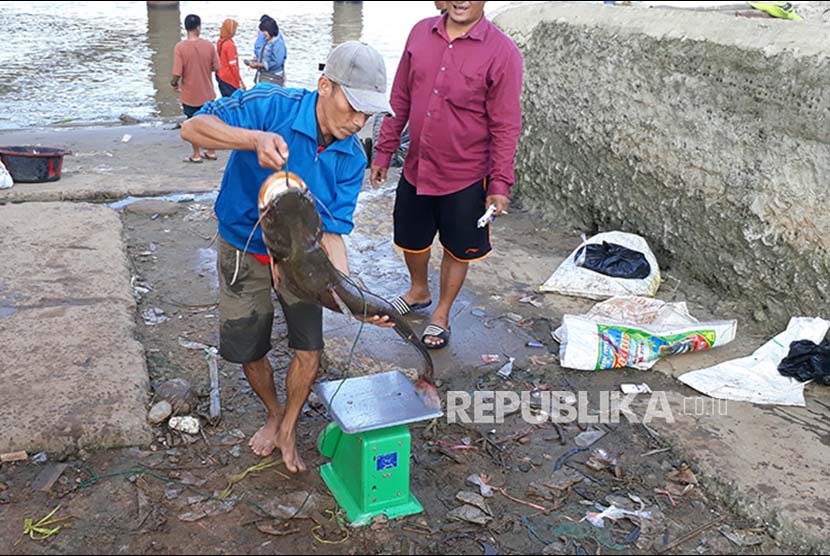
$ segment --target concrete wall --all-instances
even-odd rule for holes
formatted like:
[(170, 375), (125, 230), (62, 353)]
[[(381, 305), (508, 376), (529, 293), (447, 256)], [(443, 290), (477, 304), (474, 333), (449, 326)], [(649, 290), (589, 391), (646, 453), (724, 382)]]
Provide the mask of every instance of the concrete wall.
[(551, 218), (586, 228), (620, 229), (645, 235), (663, 262), (682, 265), (698, 277), (740, 301), (772, 329), (781, 328), (791, 314), (830, 316), (830, 192), (830, 35), (826, 26), (801, 22), (739, 18), (722, 14), (553, 2), (505, 11), (495, 21), (519, 43), (525, 58), (524, 127), (517, 158), (517, 192), (525, 204)]

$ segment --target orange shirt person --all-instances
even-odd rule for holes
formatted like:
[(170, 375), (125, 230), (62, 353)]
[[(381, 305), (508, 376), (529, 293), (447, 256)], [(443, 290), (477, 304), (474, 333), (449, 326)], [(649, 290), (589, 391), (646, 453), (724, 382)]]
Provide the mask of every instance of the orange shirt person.
[(238, 55), (237, 48), (233, 39), (239, 26), (236, 20), (228, 18), (223, 23), (220, 32), (220, 37), (217, 41), (216, 47), (220, 62), (220, 68), (216, 75), (219, 89), (223, 97), (231, 96), (238, 89), (246, 89), (240, 75)]

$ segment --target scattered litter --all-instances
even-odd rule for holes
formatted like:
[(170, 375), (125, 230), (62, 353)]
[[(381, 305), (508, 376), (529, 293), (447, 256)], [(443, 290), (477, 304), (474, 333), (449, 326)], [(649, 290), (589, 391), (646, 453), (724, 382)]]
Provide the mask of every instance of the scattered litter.
[(3, 163), (0, 160), (0, 189), (6, 189), (11, 188), (14, 184), (13, 179)]
[(124, 134), (121, 141), (124, 143), (128, 143), (132, 138), (133, 137), (129, 134)]
[(524, 320), (522, 316), (515, 313), (506, 313), (504, 316), (510, 321), (516, 323), (518, 323)]
[(649, 520), (652, 516), (651, 512), (647, 511), (631, 511), (619, 508), (612, 505), (606, 508), (597, 507), (603, 511), (598, 513), (594, 512), (588, 513), (583, 519), (588, 521), (597, 528), (604, 528), (604, 519), (608, 519), (614, 521), (625, 518), (632, 517), (642, 520)]
[(285, 536), (294, 534), (300, 532), (300, 529), (293, 526), (292, 524), (281, 519), (264, 522), (256, 522), (256, 528), (262, 533), (274, 536)]
[[(626, 547), (615, 542), (611, 528), (596, 528), (586, 521), (578, 522), (565, 521), (560, 523), (554, 528), (552, 533), (555, 538), (566, 538), (572, 541), (583, 541), (590, 540), (610, 550), (620, 552), (625, 551)], [(575, 554), (588, 554), (585, 550), (580, 547), (577, 547)], [(563, 552), (564, 555), (569, 552)]]
[(688, 312), (684, 303), (670, 304), (638, 297), (621, 297), (611, 299), (595, 306), (586, 316), (564, 315), (562, 325), (555, 333), (560, 342), (560, 358), (563, 367), (584, 370), (612, 369), (626, 366), (646, 370), (654, 366), (659, 358), (716, 347), (731, 342), (736, 335), (737, 321), (733, 320), (699, 323)]
[(482, 361), (486, 364), (488, 364), (499, 361), (501, 357), (497, 354), (482, 354), (481, 357)]
[(41, 452), (32, 457), (32, 462), (36, 464), (42, 464), (47, 462), (48, 458), (47, 454), (45, 452)]
[[(640, 295), (652, 297), (656, 294), (661, 281), (659, 267), (656, 259), (645, 240), (637, 235), (614, 231), (596, 235), (584, 241), (557, 269), (541, 287), (542, 291), (601, 300), (621, 295)], [(648, 265), (649, 273), (645, 278), (637, 279), (620, 278), (599, 273), (582, 266), (584, 259), (580, 256), (586, 254), (585, 247), (593, 245), (601, 246), (605, 243), (615, 244), (627, 249), (635, 251), (643, 256)]]
[(241, 473), (231, 476), (229, 479), (228, 485), (225, 490), (218, 494), (216, 498), (223, 499), (229, 497), (235, 484), (242, 481), (251, 473), (264, 470), (278, 465), (282, 463), (282, 459), (276, 460), (272, 457), (268, 457), (260, 461), (260, 462), (249, 467)]
[(285, 519), (308, 519), (327, 505), (329, 500), (325, 497), (314, 492), (310, 493), (306, 491), (298, 491), (282, 496), (279, 499), (270, 501), (264, 508), (272, 515)]
[(529, 361), (532, 365), (541, 366), (549, 365), (554, 363), (558, 360), (558, 356), (554, 354), (545, 354), (547, 355), (541, 356), (534, 355), (529, 357)]
[(215, 426), (221, 419), (221, 408), (218, 365), (217, 361), (218, 351), (215, 347), (205, 348), (205, 357), (208, 364), (210, 381), (209, 412), (209, 423)]
[(526, 345), (531, 348), (545, 348), (545, 344), (535, 341), (528, 341)]
[(165, 312), (162, 308), (153, 307), (146, 309), (142, 312), (142, 317), (146, 326), (154, 326), (169, 320), (169, 317), (165, 316)]
[(476, 317), (482, 318), (486, 316), (486, 312), (483, 310), (476, 308), (471, 311), (471, 314)]
[(627, 395), (632, 394), (649, 394), (653, 392), (645, 382), (641, 384), (620, 384), (621, 392)]
[(575, 439), (575, 443), (578, 447), (583, 448), (587, 448), (592, 445), (600, 439), (606, 434), (604, 431), (596, 430), (591, 430), (580, 433)]
[(542, 308), (544, 305), (542, 301), (538, 297), (530, 296), (526, 296), (519, 299), (519, 302), (522, 303), (529, 304), (537, 308)]
[(35, 523), (29, 518), (24, 519), (24, 525), (23, 536), (28, 536), (33, 540), (43, 540), (57, 534), (63, 526), (59, 525), (56, 527), (49, 528), (53, 525), (72, 518), (71, 516), (52, 519), (55, 514), (61, 509), (61, 505), (57, 505), (54, 509), (41, 519)]
[(15, 452), (0, 454), (0, 463), (16, 462), (28, 460), (28, 454), (24, 451), (19, 451)]
[(207, 345), (199, 342), (189, 340), (179, 336), (178, 341), (179, 345), (187, 349), (196, 350), (205, 350), (211, 347)]
[(510, 357), (508, 362), (504, 366), (499, 369), (496, 374), (500, 377), (504, 379), (509, 378), (512, 373), (513, 369), (513, 365), (515, 358)]
[(468, 505), (466, 504), (448, 512), (447, 517), (453, 520), (463, 521), (483, 526), (490, 522), (493, 518), (477, 507)]
[(618, 464), (617, 459), (611, 457), (604, 449), (595, 449), (585, 464), (589, 468), (595, 471), (602, 471), (612, 467), (617, 468)]
[(173, 429), (182, 432), (193, 435), (197, 435), (199, 433), (200, 427), (198, 419), (191, 416), (187, 416), (183, 417), (171, 417), (168, 422), (168, 426)]
[(174, 500), (180, 496), (184, 489), (182, 488), (172, 488), (165, 490), (165, 498), (168, 500)]
[(459, 491), (456, 496), (457, 500), (465, 504), (479, 508), (488, 515), (492, 516), (494, 514), (487, 504), (484, 497), (480, 494), (464, 491)]
[(32, 491), (50, 492), (55, 483), (57, 482), (68, 467), (69, 464), (61, 463), (47, 465), (41, 470), (33, 481), (31, 487)]
[(748, 547), (760, 545), (764, 542), (763, 530), (759, 529), (740, 530), (732, 529), (729, 525), (724, 525), (716, 529), (720, 532), (733, 543), (740, 547)]
[(787, 354), (791, 344), (798, 340), (822, 341), (830, 327), (830, 322), (819, 318), (804, 318), (794, 317), (789, 322), (787, 329), (760, 347), (750, 356), (728, 361), (712, 367), (687, 373), (678, 378), (681, 382), (713, 398), (724, 399), (762, 404), (805, 406), (804, 393), (805, 384), (789, 377), (781, 376), (777, 367)]
[(807, 340), (796, 341), (790, 344), (788, 354), (781, 362), (778, 367), (778, 371), (784, 376), (793, 378), (801, 382), (813, 380), (825, 386), (830, 386), (830, 339), (826, 339), (820, 344)]
[(499, 556), (499, 551), (497, 547), (488, 543), (480, 542), (483, 550), (483, 556)]
[(207, 517), (208, 513), (198, 510), (200, 511), (193, 511), (184, 513), (179, 515), (178, 518), (180, 521), (187, 522), (194, 522), (199, 520), (205, 517)]
[(493, 487), (493, 489), (500, 493), (506, 498), (511, 501), (537, 510), (548, 514), (551, 510), (542, 506), (523, 500), (514, 497), (508, 494), (504, 488), (497, 487)]
[(688, 465), (684, 465), (670, 472), (666, 477), (670, 481), (681, 484), (686, 484), (697, 485), (698, 481), (697, 477)]
[(767, 14), (770, 17), (797, 21), (801, 21), (802, 17), (796, 12), (795, 6), (788, 2), (749, 2), (749, 5), (753, 8)]
[[(583, 477), (573, 469), (569, 468), (561, 469), (567, 460), (580, 452), (586, 452), (589, 448), (573, 448), (566, 452), (557, 460), (553, 467), (553, 474), (550, 479), (545, 484), (556, 490), (565, 490), (577, 483), (582, 481)], [(579, 479), (575, 483), (573, 479)]]
[(474, 485), (479, 487), (480, 493), (483, 497), (488, 498), (493, 496), (493, 489), (488, 484), (489, 477), (485, 475), (481, 474), (474, 474), (469, 476), (466, 480), (468, 484)]
[(149, 423), (155, 426), (160, 424), (167, 420), (173, 414), (173, 407), (168, 401), (162, 400), (152, 406), (148, 413), (148, 417), (147, 418)]

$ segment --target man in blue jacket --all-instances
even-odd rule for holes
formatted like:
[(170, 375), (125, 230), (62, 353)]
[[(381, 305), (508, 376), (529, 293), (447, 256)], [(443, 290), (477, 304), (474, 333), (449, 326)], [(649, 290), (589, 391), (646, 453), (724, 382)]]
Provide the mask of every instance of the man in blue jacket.
[[(245, 256), (241, 256), (258, 216), (257, 197), (260, 186), (274, 170), (287, 169), (301, 176), (324, 208), (319, 210), (323, 225), (323, 246), (336, 268), (348, 274), (348, 260), (342, 235), (352, 232), (354, 211), (367, 164), (365, 152), (356, 135), (372, 113), (392, 113), (386, 94), (386, 64), (377, 49), (355, 41), (342, 44), (330, 53), (323, 75), (319, 78), (317, 92), (260, 84), (247, 91), (237, 90), (233, 95), (205, 105), (197, 115), (182, 126), (182, 137), (205, 148), (232, 149), (215, 207), (219, 231), (217, 266), (220, 284), (220, 355), (229, 362), (241, 363), (250, 384), (269, 412), (265, 423), (248, 443), (256, 455), (265, 456), (279, 448), (286, 466), (292, 473), (306, 469), (296, 447), (296, 422), (316, 376), (323, 343), (321, 307), (295, 300), (285, 291), (279, 297), (288, 328), (289, 345), (295, 352), (287, 373), (285, 409), (279, 403), (267, 354), (271, 347), (273, 305), (271, 300), (272, 272), (279, 273), (269, 259), (260, 233), (253, 236)], [(367, 322), (384, 326), (393, 326), (383, 317), (369, 317)]]

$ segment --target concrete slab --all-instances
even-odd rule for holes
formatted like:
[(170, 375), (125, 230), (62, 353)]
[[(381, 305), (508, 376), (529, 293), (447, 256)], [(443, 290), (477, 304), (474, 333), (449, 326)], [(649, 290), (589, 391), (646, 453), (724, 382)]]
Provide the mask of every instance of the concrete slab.
[[(185, 163), (183, 159), (191, 154), (190, 144), (181, 140), (179, 130), (169, 123), (162, 126), (148, 126), (144, 125), (82, 128), (54, 128), (3, 132), (0, 145), (37, 145), (63, 148), (71, 151), (72, 155), (65, 156), (61, 179), (55, 182), (36, 184), (19, 183), (10, 189), (0, 191), (0, 202), (49, 201), (104, 201), (121, 199), (128, 196), (148, 196), (182, 192), (194, 192), (209, 191), (219, 187), (229, 152), (220, 152), (218, 161), (205, 161), (201, 164)], [(129, 142), (122, 142), (125, 135), (130, 135)]]
[(142, 345), (134, 339), (135, 302), (129, 289), (130, 278), (122, 235), (122, 224), (116, 212), (106, 207), (84, 204), (40, 203), (0, 206), (0, 343), (0, 382), (0, 452), (16, 450), (59, 452), (83, 448), (111, 447), (146, 443), (152, 439), (145, 419), (149, 384)]

